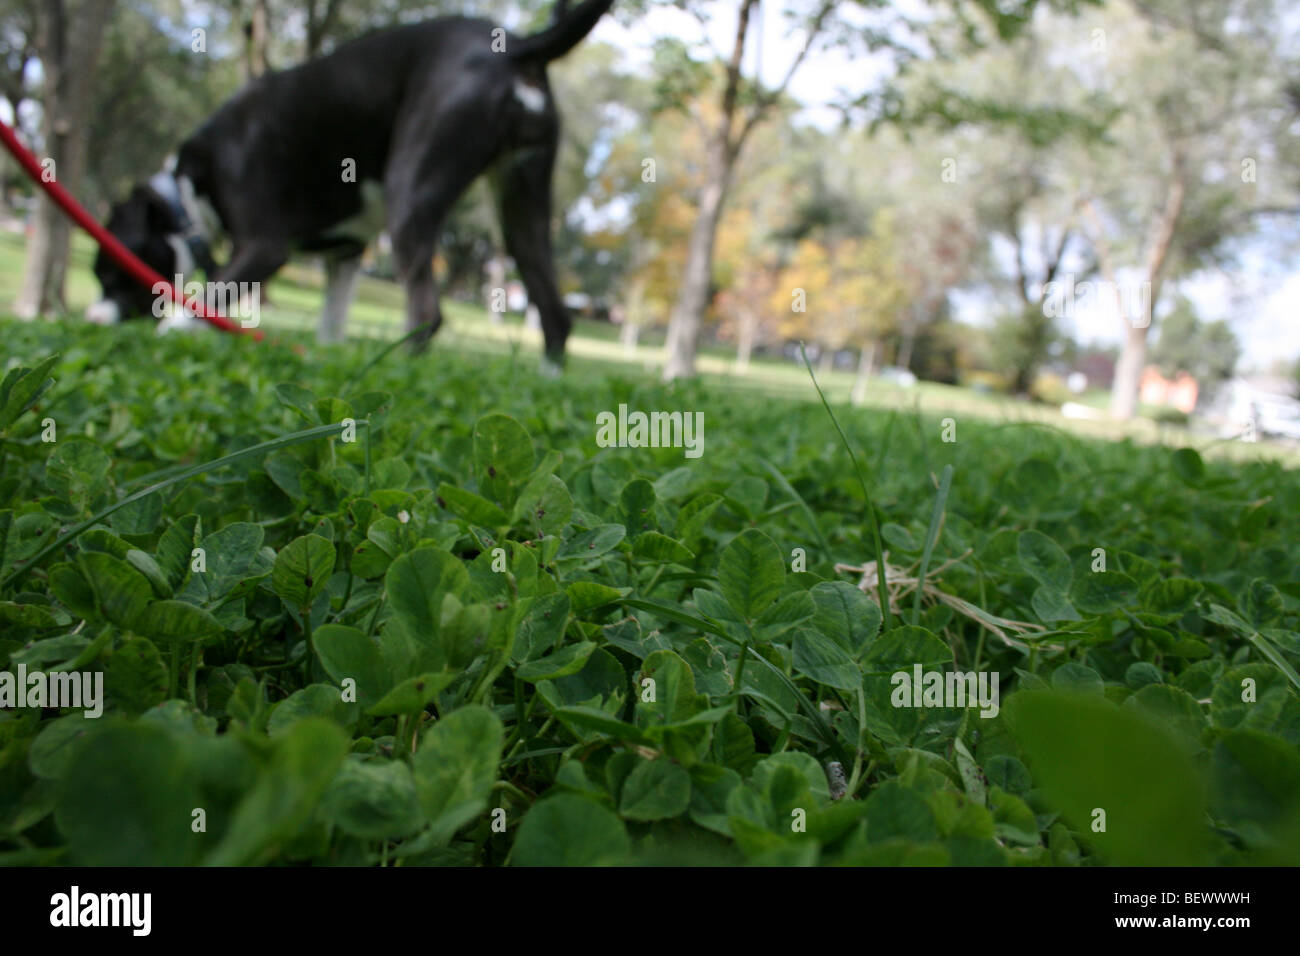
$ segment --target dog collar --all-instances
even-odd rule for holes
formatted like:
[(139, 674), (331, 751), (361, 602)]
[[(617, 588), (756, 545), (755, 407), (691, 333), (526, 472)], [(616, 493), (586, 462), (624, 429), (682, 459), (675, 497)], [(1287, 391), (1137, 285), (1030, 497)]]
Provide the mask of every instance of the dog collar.
[(196, 263), (209, 275), (216, 270), (207, 238), (204, 234), (201, 226), (186, 208), (179, 183), (170, 171), (156, 173), (149, 181), (149, 186), (166, 204), (180, 227), (178, 237), (189, 249)]

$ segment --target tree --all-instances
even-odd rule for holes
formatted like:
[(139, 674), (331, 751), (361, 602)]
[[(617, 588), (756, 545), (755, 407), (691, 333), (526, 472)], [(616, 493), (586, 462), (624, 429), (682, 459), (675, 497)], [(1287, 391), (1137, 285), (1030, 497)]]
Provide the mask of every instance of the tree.
[(791, 337), (811, 337), (821, 348), (822, 368), (829, 368), (830, 358), (839, 350), (855, 346), (860, 354), (854, 396), (860, 401), (884, 337), (898, 328), (899, 316), (907, 300), (893, 215), (883, 209), (872, 218), (870, 235), (860, 238), (832, 238), (823, 242), (809, 237), (801, 241), (787, 267), (772, 302), (774, 308), (784, 308), (786, 317), (785, 333)]
[(305, 55), (308, 60), (321, 54), (326, 39), (331, 36), (337, 25), (343, 6), (342, 0), (304, 0), (306, 21), (305, 30)]
[[(1146, 363), (1147, 339), (1167, 282), (1233, 258), (1233, 240), (1242, 235), (1256, 212), (1266, 210), (1258, 169), (1292, 133), (1283, 103), (1282, 58), (1275, 24), (1280, 13), (1272, 2), (1253, 0), (1136, 0), (1130, 5), (1112, 7), (1096, 22), (1106, 38), (1104, 67), (1099, 74), (1100, 86), (1122, 106), (1123, 113), (1093, 152), (1083, 211), (1102, 276), (1122, 322), (1123, 344), (1112, 387), (1111, 414), (1125, 420), (1135, 413), (1139, 380)], [(1291, 179), (1279, 169), (1270, 180)]]
[(980, 196), (976, 201), (976, 214), (994, 252), (987, 261), (993, 286), (1010, 287), (1011, 306), (999, 323), (999, 338), (1004, 344), (1002, 365), (1009, 373), (1009, 390), (1016, 395), (1030, 394), (1038, 370), (1059, 332), (1055, 321), (1065, 308), (1056, 291), (1069, 269), (1069, 281), (1085, 279), (1093, 271), (1090, 264), (1081, 266), (1077, 247), (1085, 245), (1078, 228), (1079, 191), (1060, 155), (1070, 143), (1057, 140), (1052, 147), (1038, 147), (1017, 133), (994, 137), (984, 144), (984, 171), (979, 180)]
[[(52, 164), (48, 168), (64, 187), (76, 195), (87, 164), (87, 139), (82, 133), (89, 116), (95, 73), (105, 28), (114, 6), (113, 0), (46, 0), (38, 7), (35, 45), (42, 67), (44, 83), (42, 132), (44, 159)], [(29, 319), (64, 308), (64, 286), (70, 243), (70, 224), (53, 202), (42, 195), (37, 205), (29, 239), (22, 287), (14, 308), (19, 317)]]
[(777, 329), (768, 306), (779, 285), (781, 269), (770, 238), (757, 226), (751, 208), (741, 208), (732, 211), (724, 220), (719, 230), (718, 246), (719, 270), (722, 289), (716, 298), (716, 309), (722, 320), (720, 335), (736, 342), (736, 372), (743, 374), (748, 370), (753, 351), (763, 338), (770, 337)]
[(900, 281), (907, 304), (900, 312), (900, 341), (895, 363), (900, 368), (911, 369), (917, 340), (922, 330), (940, 320), (945, 314), (949, 293), (967, 278), (976, 240), (976, 233), (963, 209), (938, 209), (908, 202), (898, 215), (901, 223), (897, 229), (899, 248), (896, 253)]
[[(607, 141), (607, 158), (594, 175), (587, 175), (577, 163), (577, 178), (590, 185), (586, 194), (598, 219), (607, 221), (607, 228), (596, 230), (598, 241), (622, 250), (623, 268), (615, 286), (623, 302), (625, 347), (633, 351), (641, 327), (662, 322), (670, 309), (678, 280), (684, 268), (693, 215), (689, 195), (700, 187), (706, 151), (705, 125), (688, 114), (697, 110), (706, 116), (711, 102), (691, 89), (683, 91), (682, 109), (655, 109), (652, 98), (643, 103), (637, 94), (615, 111), (621, 115), (618, 131)], [(566, 176), (563, 163), (557, 173), (557, 191), (565, 189)]]
[(251, 7), (245, 26), (247, 41), (246, 53), (247, 61), (247, 73), (250, 80), (258, 78), (269, 70), (268, 53), (272, 28), (270, 4), (269, 0), (251, 0)]
[[(1026, 19), (995, 43), (990, 37), (955, 57), (913, 65), (899, 85), (891, 120), (910, 137), (937, 131), (938, 139), (927, 138), (923, 162), (932, 183), (942, 168), (943, 187), (914, 215), (918, 224), (903, 231), (913, 248), (905, 262), (922, 273), (913, 283), (919, 294), (933, 293), (933, 316), (948, 298), (937, 293), (968, 280), (979, 288), (999, 315), (993, 366), (1006, 372), (1012, 392), (1029, 393), (1039, 367), (1057, 337), (1055, 289), (1065, 276), (1083, 279), (1094, 268), (1083, 255), (1089, 246), (1079, 230), (1080, 175), (1074, 158), (1081, 146), (1103, 136), (1114, 109), (1077, 80), (1078, 51), (1066, 47), (1081, 36), (1074, 19), (1026, 11)], [(916, 206), (927, 185), (921, 177), (904, 193)], [(910, 355), (905, 336), (899, 364), (905, 366)]]
[[(742, 74), (749, 24), (758, 0), (740, 0), (735, 37), (724, 63), (718, 123), (711, 133), (708, 160), (677, 298), (671, 314), (665, 380), (693, 374), (696, 344), (709, 296), (713, 248), (721, 213), (734, 179), (735, 166), (749, 134), (778, 101), (814, 43), (829, 35), (845, 45), (872, 51), (891, 50), (900, 65), (920, 58), (927, 47), (933, 55), (948, 56), (952, 46), (971, 46), (984, 28), (992, 32), (995, 42), (1005, 42), (1020, 33), (1040, 4), (1060, 4), (1070, 8), (1097, 0), (934, 0), (930, 16), (908, 16), (886, 0), (857, 0), (856, 8), (876, 14), (865, 25), (851, 25), (836, 15), (837, 0), (823, 0), (785, 11), (790, 18), (804, 25), (804, 43), (777, 87), (768, 91)], [(893, 119), (899, 104), (896, 87), (889, 82), (845, 108), (874, 110), (876, 120)], [(689, 75), (689, 68), (669, 70), (664, 85), (677, 89), (684, 85), (673, 76)]]
[(725, 65), (717, 119), (709, 138), (704, 177), (696, 202), (697, 208), (687, 247), (686, 258), (669, 324), (664, 379), (669, 380), (694, 374), (696, 347), (703, 316), (710, 299), (714, 245), (725, 202), (742, 149), (755, 126), (765, 117), (783, 94), (836, 6), (835, 0), (821, 0), (806, 17), (805, 42), (776, 88), (765, 91), (757, 81), (747, 80), (742, 73), (751, 19), (759, 0), (740, 0), (733, 43)]
[(1210, 388), (1233, 377), (1242, 349), (1230, 326), (1223, 320), (1202, 322), (1190, 300), (1180, 295), (1170, 312), (1161, 319), (1157, 338), (1151, 350), (1151, 359), (1166, 377), (1172, 377), (1181, 372), (1189, 374), (1204, 387)]
[(792, 241), (811, 236), (831, 246), (844, 239), (876, 238), (872, 253), (880, 264), (888, 261), (889, 285), (897, 285), (897, 310), (884, 322), (876, 320), (882, 334), (860, 355), (860, 373), (868, 374), (885, 344), (896, 349), (894, 363), (910, 368), (919, 337), (946, 312), (949, 294), (968, 279), (979, 236), (972, 210), (974, 190), (964, 182), (952, 183), (940, 179), (943, 158), (952, 154), (942, 139), (928, 131), (911, 130), (906, 138), (898, 129), (884, 128), (874, 134), (842, 129), (814, 139), (804, 147), (810, 159), (789, 170), (787, 181), (779, 193), (791, 209), (784, 235)]
[[(0, 0), (0, 93), (15, 109), (15, 128), (21, 128), (21, 115), (18, 111), (19, 104), (29, 97), (28, 66), (37, 60), (35, 41), (38, 3), (34, 0)], [(6, 207), (12, 205), (14, 185), (22, 180), (22, 172), (7, 154), (0, 154), (0, 202)]]
[(746, 373), (753, 351), (760, 345), (778, 340), (782, 334), (805, 338), (811, 330), (790, 327), (792, 297), (787, 266), (796, 252), (798, 239), (816, 233), (822, 240), (862, 235), (867, 217), (864, 209), (859, 217), (854, 199), (830, 181), (836, 173), (849, 173), (833, 154), (833, 137), (814, 129), (796, 128), (784, 112), (755, 132), (755, 145), (738, 164), (737, 184), (718, 230), (714, 275), (719, 290), (714, 310), (720, 320), (718, 337), (736, 341), (736, 372)]
[[(224, 45), (211, 34), (220, 28), (212, 21), (195, 13), (193, 20), (183, 18), (184, 8), (168, 0), (158, 0), (150, 5), (121, 4), (107, 26), (95, 75), (92, 106), (83, 130), (92, 159), (78, 197), (92, 210), (106, 215), (108, 204), (126, 195), (132, 185), (158, 168), (183, 138), (198, 127), (241, 83), (242, 69), (235, 57), (221, 57), (215, 52)], [(203, 27), (206, 52), (196, 51), (193, 29)], [(170, 30), (159, 29), (160, 18), (173, 25)]]
[[(1273, 0), (1124, 0), (1093, 12), (1064, 1), (1045, 5), (1020, 25), (1023, 39), (1007, 46), (1002, 67), (964, 56), (941, 66), (940, 82), (922, 83), (878, 99), (879, 115), (908, 127), (924, 121), (950, 128), (968, 125), (1012, 135), (1037, 156), (1023, 174), (1045, 180), (1046, 190), (1023, 192), (1019, 177), (1007, 177), (1012, 189), (984, 204), (986, 228), (1005, 237), (1016, 267), (1019, 304), (1007, 319), (1019, 351), (1013, 376), (1023, 388), (1054, 331), (1036, 301), (1072, 246), (1083, 273), (1100, 270), (1105, 298), (1120, 318), (1124, 344), (1112, 385), (1112, 415), (1122, 419), (1133, 415), (1150, 325), (1159, 312), (1163, 285), (1207, 268), (1222, 268), (1234, 259), (1254, 217), (1269, 212), (1294, 212), (1295, 177), (1287, 158), (1294, 156), (1293, 111), (1285, 109), (1288, 65), (1276, 26), (1282, 10)], [(1007, 169), (1019, 166), (1013, 153)], [(1058, 6), (1071, 16), (1053, 14)]]
[[(1055, 294), (1073, 245), (1080, 239), (1074, 216), (1078, 198), (1053, 182), (1053, 164), (1039, 151), (1022, 153), (1026, 160), (991, 174), (1001, 187), (991, 191), (989, 201), (982, 209), (981, 220), (989, 224), (989, 234), (1009, 249), (1012, 268), (1010, 279), (1016, 306), (999, 321), (1005, 368), (1010, 372), (1008, 386), (1012, 394), (1029, 395), (1038, 370), (1058, 334), (1055, 320), (1063, 309)], [(1091, 274), (1091, 269), (1070, 273), (1071, 280)], [(1043, 159), (1041, 166), (1032, 160)]]

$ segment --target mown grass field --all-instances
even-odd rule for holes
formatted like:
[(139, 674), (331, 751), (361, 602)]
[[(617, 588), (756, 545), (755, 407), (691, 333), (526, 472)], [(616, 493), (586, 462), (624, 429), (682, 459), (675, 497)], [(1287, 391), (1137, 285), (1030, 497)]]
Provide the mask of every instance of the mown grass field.
[[(805, 373), (798, 400), (728, 381), (662, 385), (645, 372), (578, 354), (563, 380), (537, 378), (535, 349), (468, 348), (468, 330), (416, 359), (372, 341), (320, 349), (305, 332), (276, 332), (266, 344), (215, 335), (154, 337), (147, 327), (0, 322), (8, 360), (0, 401), (0, 665), (103, 676), (103, 716), (39, 706), (0, 708), (0, 863), (428, 865), (699, 863), (1059, 865), (1300, 862), (1300, 626), (1297, 474), (1266, 458), (1235, 463), (1145, 441), (1099, 442), (1052, 425), (920, 407), (848, 409), (829, 393), (862, 477)], [(627, 408), (703, 414), (702, 450), (598, 446), (597, 415)], [(918, 670), (923, 680), (960, 671), (998, 694), (981, 703), (898, 691)], [(875, 524), (888, 560), (881, 603)]]
[[(1082, 436), (1190, 445), (1211, 456), (1236, 460), (1274, 459), (1293, 467), (1300, 466), (1300, 450), (1287, 443), (1224, 441), (1144, 417), (1125, 423), (1065, 418), (1057, 408), (963, 387), (927, 382), (906, 389), (878, 379), (870, 382), (863, 403), (868, 408), (960, 416), (995, 423), (1039, 422)], [(644, 344), (629, 354), (618, 340), (619, 328), (606, 323), (579, 321), (569, 344), (574, 370), (581, 375), (616, 373), (635, 381), (654, 382), (663, 367), (663, 329), (647, 329)], [(508, 355), (518, 350), (529, 357), (540, 350), (540, 333), (524, 328), (521, 314), (511, 314), (493, 324), (484, 308), (444, 298), (445, 325), (439, 335), (438, 349), (446, 352)], [(802, 365), (759, 356), (744, 374), (736, 372), (734, 351), (708, 345), (701, 350), (699, 365), (702, 382), (744, 395), (804, 401), (817, 400)], [(311, 261), (295, 261), (267, 285), (271, 304), (262, 310), (264, 326), (269, 332), (310, 331), (316, 327), (323, 293), (322, 273)], [(399, 285), (363, 275), (350, 319), (349, 334), (355, 338), (393, 339), (400, 335), (404, 299)], [(98, 286), (90, 270), (94, 249), (89, 239), (77, 233), (67, 291), (69, 310), (77, 317), (98, 297)], [(0, 288), (17, 288), (21, 280), (24, 250), (23, 237), (0, 231)], [(818, 378), (831, 400), (847, 401), (854, 385), (853, 373), (836, 369)], [(1109, 395), (1090, 391), (1076, 400), (1103, 410)]]

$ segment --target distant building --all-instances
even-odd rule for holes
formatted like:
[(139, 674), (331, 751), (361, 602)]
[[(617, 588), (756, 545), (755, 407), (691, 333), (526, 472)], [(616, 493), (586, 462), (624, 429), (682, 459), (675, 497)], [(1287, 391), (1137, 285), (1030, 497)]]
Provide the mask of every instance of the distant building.
[(1149, 366), (1144, 370), (1140, 383), (1139, 393), (1140, 401), (1144, 404), (1171, 407), (1190, 415), (1195, 408), (1200, 390), (1197, 381), (1188, 373), (1180, 372), (1172, 379), (1165, 378), (1156, 366)]
[(1073, 369), (1085, 374), (1090, 387), (1100, 389), (1109, 389), (1113, 383), (1115, 362), (1113, 358), (1105, 352), (1097, 349), (1088, 349), (1081, 353), (1074, 362)]

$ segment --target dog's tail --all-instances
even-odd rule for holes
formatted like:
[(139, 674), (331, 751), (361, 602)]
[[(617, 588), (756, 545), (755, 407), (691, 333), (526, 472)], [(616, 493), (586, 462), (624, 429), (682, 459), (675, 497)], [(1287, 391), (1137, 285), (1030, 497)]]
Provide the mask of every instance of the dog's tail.
[(513, 41), (508, 50), (508, 55), (515, 60), (528, 60), (546, 62), (562, 57), (581, 41), (594, 27), (602, 15), (612, 6), (613, 0), (585, 0), (571, 11), (567, 12), (567, 0), (558, 0), (555, 22), (546, 30)]

